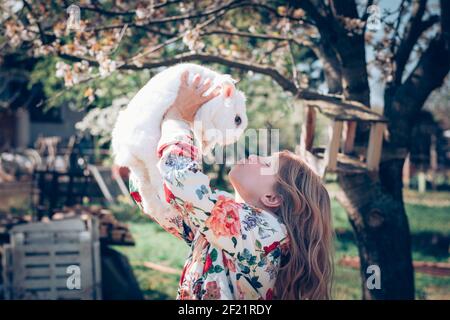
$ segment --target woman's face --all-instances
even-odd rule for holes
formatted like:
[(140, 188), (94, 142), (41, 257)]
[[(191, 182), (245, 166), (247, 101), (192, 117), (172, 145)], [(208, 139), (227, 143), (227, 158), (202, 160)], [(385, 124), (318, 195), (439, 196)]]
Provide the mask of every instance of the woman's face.
[(229, 173), (229, 179), (236, 193), (237, 199), (261, 208), (272, 210), (280, 205), (279, 198), (274, 190), (278, 168), (278, 156), (277, 154), (267, 157), (263, 157), (254, 155), (250, 155), (247, 159), (242, 159), (233, 167)]

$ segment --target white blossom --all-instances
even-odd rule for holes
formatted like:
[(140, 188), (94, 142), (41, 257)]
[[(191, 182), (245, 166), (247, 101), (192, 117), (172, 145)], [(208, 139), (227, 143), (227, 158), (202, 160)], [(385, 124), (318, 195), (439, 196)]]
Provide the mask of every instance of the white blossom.
[(101, 51), (96, 55), (96, 59), (99, 64), (99, 69), (100, 75), (101, 77), (105, 77), (107, 76), (111, 73), (116, 70), (117, 66), (116, 62), (108, 58), (104, 52), (102, 51)]
[(100, 137), (99, 143), (105, 143), (111, 141), (111, 133), (117, 118), (119, 112), (125, 108), (129, 101), (129, 99), (124, 97), (113, 100), (112, 105), (106, 108), (96, 108), (91, 110), (87, 114), (80, 122), (76, 123), (75, 128), (80, 131), (89, 133), (93, 136)]
[(204, 41), (203, 43), (200, 39), (199, 41), (200, 35), (199, 30), (194, 28), (190, 30), (186, 31), (183, 37), (183, 43), (188, 46), (188, 48), (192, 51), (201, 51), (205, 46)]

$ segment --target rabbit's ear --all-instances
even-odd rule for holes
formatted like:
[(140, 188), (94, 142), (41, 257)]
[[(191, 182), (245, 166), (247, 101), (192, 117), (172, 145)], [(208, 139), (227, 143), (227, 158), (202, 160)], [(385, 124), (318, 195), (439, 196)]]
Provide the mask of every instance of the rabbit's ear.
[(238, 81), (233, 78), (230, 74), (225, 74), (223, 75), (222, 76), (222, 77), (224, 80), (225, 81), (231, 82), (232, 84), (236, 84)]
[(225, 83), (223, 86), (223, 91), (225, 98), (229, 98), (233, 95), (234, 91), (234, 85), (233, 85), (229, 83)]

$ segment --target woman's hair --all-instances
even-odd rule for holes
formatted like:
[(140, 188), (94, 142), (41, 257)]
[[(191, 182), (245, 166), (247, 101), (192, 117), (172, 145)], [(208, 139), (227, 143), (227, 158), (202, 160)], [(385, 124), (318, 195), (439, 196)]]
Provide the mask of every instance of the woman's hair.
[(276, 212), (286, 226), (289, 239), (289, 252), (279, 271), (275, 286), (275, 298), (280, 299), (330, 299), (333, 274), (333, 231), (329, 195), (319, 176), (298, 156), (289, 151), (285, 150), (279, 153), (279, 165), (275, 190), (283, 199), (282, 203)]

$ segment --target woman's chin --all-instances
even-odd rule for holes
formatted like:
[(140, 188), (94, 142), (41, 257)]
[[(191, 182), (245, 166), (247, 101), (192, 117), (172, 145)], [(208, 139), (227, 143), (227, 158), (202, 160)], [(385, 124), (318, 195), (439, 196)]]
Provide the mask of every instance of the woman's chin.
[(229, 172), (228, 175), (229, 180), (234, 189), (236, 189), (236, 184), (238, 184), (239, 178), (239, 169), (237, 164), (233, 166)]
[(230, 170), (228, 174), (228, 178), (231, 184), (233, 185), (234, 175), (234, 173), (236, 165), (234, 166), (230, 169)]

